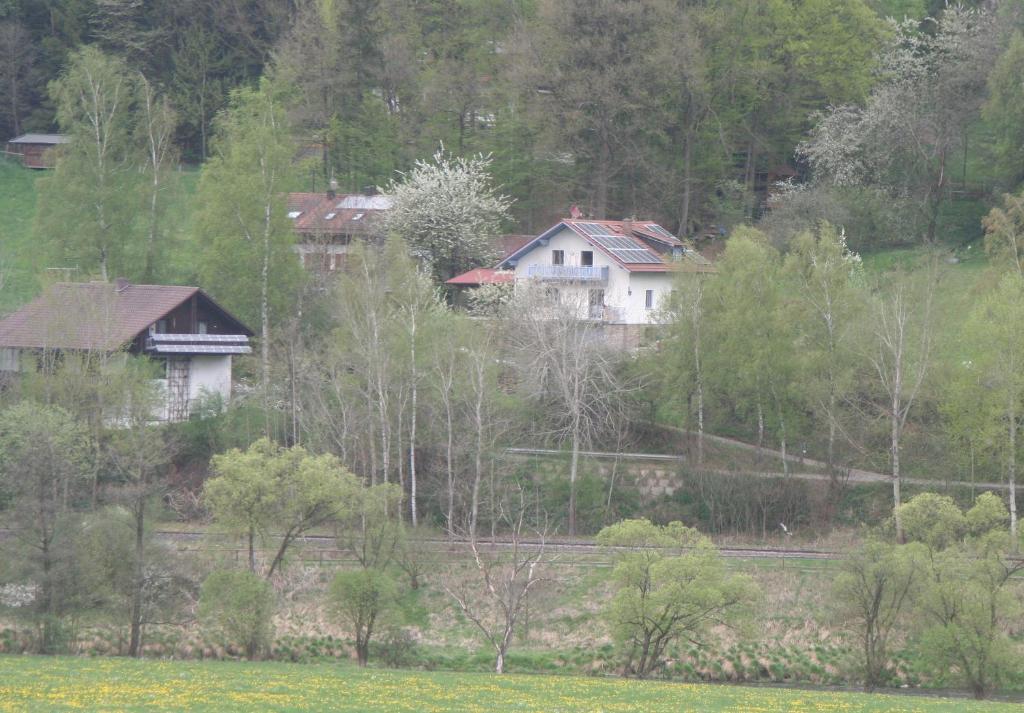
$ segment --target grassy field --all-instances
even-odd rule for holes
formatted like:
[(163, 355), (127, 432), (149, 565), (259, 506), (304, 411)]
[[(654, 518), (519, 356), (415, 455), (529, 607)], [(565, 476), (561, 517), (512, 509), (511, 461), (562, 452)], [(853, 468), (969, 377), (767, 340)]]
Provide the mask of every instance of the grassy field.
[(553, 676), (430, 673), (356, 669), (350, 666), (150, 661), (106, 659), (20, 657), (0, 657), (0, 713), (78, 710), (89, 711), (350, 711), (483, 712), (487, 711), (647, 713), (788, 711), (819, 712), (893, 711), (922, 713), (1020, 710), (1018, 705), (922, 697), (909, 697), (708, 685), (699, 685)]
[(0, 314), (32, 296), (37, 288), (36, 275), (40, 268), (38, 251), (32, 249), (31, 230), (34, 219), (36, 198), (35, 181), (43, 173), (23, 168), (12, 160), (0, 156), (0, 272), (3, 276), (0, 286)]

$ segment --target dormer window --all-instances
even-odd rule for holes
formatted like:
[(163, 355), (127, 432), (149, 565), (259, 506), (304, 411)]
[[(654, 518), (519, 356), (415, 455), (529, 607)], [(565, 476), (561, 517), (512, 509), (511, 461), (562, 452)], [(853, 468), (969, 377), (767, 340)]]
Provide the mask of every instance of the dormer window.
[(297, 219), (302, 213), (302, 211), (291, 211), (287, 214), (289, 219)]

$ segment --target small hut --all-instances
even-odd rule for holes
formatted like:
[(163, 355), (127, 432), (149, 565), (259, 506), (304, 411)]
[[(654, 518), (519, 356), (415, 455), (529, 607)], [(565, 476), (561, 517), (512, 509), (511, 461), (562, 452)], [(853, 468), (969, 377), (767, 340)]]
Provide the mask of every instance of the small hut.
[(69, 137), (61, 134), (25, 134), (8, 140), (6, 151), (8, 155), (19, 156), (23, 166), (30, 168), (40, 169), (53, 168), (55, 161), (53, 150), (57, 145), (69, 143)]

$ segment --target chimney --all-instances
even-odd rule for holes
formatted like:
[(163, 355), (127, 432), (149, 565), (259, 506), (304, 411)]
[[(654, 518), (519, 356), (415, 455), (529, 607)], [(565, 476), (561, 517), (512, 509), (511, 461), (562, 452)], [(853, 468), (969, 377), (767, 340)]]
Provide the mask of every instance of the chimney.
[(329, 181), (328, 189), (326, 194), (329, 199), (334, 199), (337, 193), (338, 183), (336, 179), (332, 177)]
[(126, 278), (122, 277), (115, 278), (115, 284), (116, 292), (120, 293), (124, 291), (130, 284)]
[(581, 218), (583, 214), (581, 210), (577, 204), (573, 204), (570, 208), (569, 213), (571, 219), (575, 220)]

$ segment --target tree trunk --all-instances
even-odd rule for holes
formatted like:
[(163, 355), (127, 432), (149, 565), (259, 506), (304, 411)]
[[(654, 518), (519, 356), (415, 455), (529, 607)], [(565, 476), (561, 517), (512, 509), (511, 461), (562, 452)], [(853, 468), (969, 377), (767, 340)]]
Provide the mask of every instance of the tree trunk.
[(568, 535), (573, 537), (576, 533), (576, 494), (580, 443), (579, 442), (579, 429), (574, 427), (572, 438), (572, 452), (570, 470), (570, 484), (568, 514)]
[(679, 232), (681, 237), (685, 238), (689, 232), (689, 218), (692, 190), (692, 157), (693, 129), (691, 125), (687, 130), (684, 140), (683, 157), (683, 190), (681, 199)]
[(248, 558), (249, 568), (252, 573), (256, 573), (255, 545), (254, 541), (255, 535), (254, 527), (250, 526), (248, 533)]
[(264, 407), (265, 411), (265, 435), (270, 438), (270, 396), (269, 392), (270, 374), (270, 353), (269, 286), (270, 241), (271, 221), (271, 204), (268, 199), (264, 208), (264, 221), (263, 250), (261, 270), (261, 301), (260, 308), (261, 330), (260, 340), (261, 356), (261, 377)]
[(455, 497), (454, 492), (455, 487), (454, 482), (453, 449), (453, 420), (450, 399), (446, 397), (445, 401), (446, 419), (446, 433), (447, 437), (446, 448), (447, 503), (446, 518), (447, 528), (450, 539), (454, 534), (454, 501)]
[(900, 458), (900, 433), (899, 412), (900, 402), (898, 397), (893, 397), (893, 410), (891, 424), (891, 441), (892, 475), (894, 510), (894, 519), (897, 542), (904, 543), (904, 536), (900, 510), (901, 504)]
[(1011, 393), (1008, 412), (1009, 430), (1009, 443), (1008, 476), (1009, 493), (1008, 493), (1010, 517), (1010, 528), (1013, 551), (1018, 553), (1019, 549), (1018, 525), (1016, 495), (1016, 445), (1017, 437), (1016, 394)]
[(130, 639), (128, 655), (136, 658), (141, 657), (143, 609), (144, 597), (145, 556), (144, 539), (145, 495), (141, 494), (136, 505), (135, 550), (134, 577), (130, 616)]
[(414, 528), (418, 525), (417, 514), (417, 482), (416, 459), (417, 408), (418, 389), (416, 363), (416, 326), (415, 315), (413, 315), (411, 326), (410, 356), (411, 360), (411, 403), (409, 457), (410, 499), (410, 509), (411, 523)]

